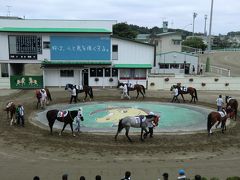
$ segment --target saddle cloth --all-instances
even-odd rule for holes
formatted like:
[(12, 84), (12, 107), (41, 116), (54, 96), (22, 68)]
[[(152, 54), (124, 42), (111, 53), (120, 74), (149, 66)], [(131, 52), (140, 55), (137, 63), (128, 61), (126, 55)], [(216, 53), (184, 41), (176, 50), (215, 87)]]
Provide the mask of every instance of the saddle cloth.
[(58, 111), (57, 117), (62, 117), (62, 118), (67, 116), (68, 115), (68, 111)]
[(136, 124), (140, 124), (146, 120), (146, 117), (144, 116), (135, 116), (135, 120)]
[(228, 97), (227, 102), (227, 103), (231, 102), (229, 101), (235, 98), (229, 97)]
[(76, 89), (81, 90), (83, 90), (83, 86), (82, 85), (78, 85), (77, 87), (76, 85)]
[(187, 91), (187, 87), (186, 86), (182, 86), (180, 87), (181, 91), (187, 92), (185, 91)]
[(226, 116), (226, 112), (220, 111), (217, 112), (221, 115), (222, 118)]
[(14, 102), (9, 102), (6, 106), (6, 108), (9, 108), (13, 103)]

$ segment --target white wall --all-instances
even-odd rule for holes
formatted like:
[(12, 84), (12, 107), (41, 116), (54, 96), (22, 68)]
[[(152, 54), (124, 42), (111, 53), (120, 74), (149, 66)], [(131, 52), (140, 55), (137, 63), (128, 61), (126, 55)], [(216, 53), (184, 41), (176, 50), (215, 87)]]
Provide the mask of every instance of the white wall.
[(9, 49), (8, 44), (8, 34), (6, 33), (0, 33), (0, 60), (8, 60), (9, 58), (9, 54), (8, 47)]
[(112, 63), (115, 64), (149, 64), (153, 65), (154, 57), (154, 46), (147, 45), (130, 41), (120, 39), (116, 38), (112, 38), (112, 45), (118, 45), (118, 60), (112, 60)]
[(173, 43), (173, 39), (177, 40), (181, 40), (182, 39), (180, 35), (176, 34), (173, 34), (169, 35), (161, 36), (155, 39), (158, 40), (158, 46), (156, 48), (156, 52), (157, 54), (162, 53), (173, 51), (181, 52), (181, 44), (179, 45), (174, 45)]
[(10, 78), (6, 77), (0, 77), (0, 89), (10, 89)]
[[(240, 90), (240, 77), (210, 77), (193, 76), (177, 77), (172, 76), (167, 77), (155, 76), (149, 76), (148, 79), (148, 89), (155, 90), (170, 90), (171, 86), (180, 82), (183, 86), (190, 87), (190, 86), (195, 88), (198, 90)], [(190, 82), (189, 79), (193, 78), (193, 82)], [(169, 78), (169, 81), (165, 81), (166, 78)], [(202, 86), (202, 82), (203, 83), (207, 84), (204, 86)], [(224, 84), (229, 83), (228, 87)], [(155, 83), (152, 87), (151, 83)], [(215, 81), (216, 78), (219, 80)]]

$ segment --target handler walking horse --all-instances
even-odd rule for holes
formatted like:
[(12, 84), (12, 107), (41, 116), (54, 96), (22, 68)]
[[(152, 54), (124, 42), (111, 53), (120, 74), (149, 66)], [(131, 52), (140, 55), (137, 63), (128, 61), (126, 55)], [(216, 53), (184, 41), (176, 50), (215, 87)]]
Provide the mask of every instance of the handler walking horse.
[(215, 127), (217, 128), (221, 122), (222, 133), (224, 133), (225, 130), (226, 132), (226, 122), (227, 120), (230, 116), (233, 111), (231, 110), (233, 109), (227, 109), (226, 112), (224, 108), (223, 111), (219, 111), (217, 112), (213, 111), (210, 113), (209, 113), (207, 121), (207, 127), (208, 135), (212, 134), (211, 128), (214, 126), (215, 123), (216, 125)]
[(42, 95), (40, 91), (42, 90), (38, 89), (35, 91), (35, 95), (37, 99), (37, 106), (36, 106), (38, 110), (39, 104), (40, 104), (42, 108), (44, 107), (47, 102), (48, 101), (52, 101), (51, 93), (50, 92), (48, 88), (43, 89), (45, 90), (47, 97), (46, 98), (42, 98)]
[[(78, 100), (78, 93), (80, 93), (84, 92), (85, 93), (84, 102), (89, 94), (90, 102), (93, 98), (93, 91), (91, 86), (83, 85), (81, 89), (79, 85), (78, 87), (76, 84), (77, 89), (76, 87), (77, 98)], [(73, 84), (66, 84), (65, 89), (66, 90), (72, 90), (74, 86)]]
[[(144, 99), (145, 95), (145, 87), (144, 86), (139, 84), (135, 84), (135, 85), (132, 86), (134, 87), (128, 86), (128, 91), (135, 91), (136, 89), (137, 93), (136, 100), (138, 97), (140, 92), (142, 95)], [(117, 88), (118, 88), (122, 86), (123, 88), (124, 84), (125, 83), (120, 83), (119, 81)]]
[(13, 123), (16, 123), (16, 119), (14, 120), (15, 117), (14, 117), (16, 113), (16, 105), (12, 102), (8, 102), (6, 105), (5, 109), (3, 110), (7, 112), (7, 118), (10, 118), (11, 119), (10, 124), (11, 125), (13, 125)]
[(234, 116), (236, 122), (238, 107), (238, 101), (235, 99), (229, 96), (226, 96), (225, 100), (226, 102), (226, 107), (227, 109), (232, 108), (234, 112), (232, 117), (231, 115), (230, 118), (233, 118)]
[(73, 122), (75, 118), (80, 118), (83, 122), (83, 118), (82, 113), (77, 110), (69, 111), (62, 111), (55, 109), (53, 110), (48, 110), (46, 116), (49, 124), (50, 130), (51, 135), (52, 133), (52, 131), (55, 120), (57, 120), (64, 123), (63, 127), (59, 135), (61, 135), (68, 123), (69, 124), (70, 124), (71, 129), (73, 137), (75, 135), (73, 131)]
[(181, 95), (182, 98), (185, 103), (185, 100), (183, 94), (189, 94), (191, 95), (191, 99), (190, 104), (193, 100), (195, 104), (197, 100), (198, 102), (197, 90), (195, 88), (191, 87), (184, 88), (183, 86), (180, 86), (180, 84), (175, 85), (171, 86), (170, 91), (171, 91), (176, 88), (178, 88), (178, 92), (180, 96)]
[(126, 131), (125, 135), (131, 143), (132, 141), (128, 135), (130, 127), (139, 128), (141, 128), (141, 134), (140, 138), (142, 142), (144, 140), (143, 135), (143, 131), (145, 131), (145, 133), (148, 133), (147, 129), (148, 125), (149, 122), (153, 123), (154, 126), (158, 126), (158, 122), (160, 117), (156, 115), (142, 115), (138, 116), (129, 116), (125, 117), (119, 121), (118, 128), (117, 132), (115, 136), (115, 140), (117, 140), (118, 133), (119, 134), (122, 130), (124, 127)]

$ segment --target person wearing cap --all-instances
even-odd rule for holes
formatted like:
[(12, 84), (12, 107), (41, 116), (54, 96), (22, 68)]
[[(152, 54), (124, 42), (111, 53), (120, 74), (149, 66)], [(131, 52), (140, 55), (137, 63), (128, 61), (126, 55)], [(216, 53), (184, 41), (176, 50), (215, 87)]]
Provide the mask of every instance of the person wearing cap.
[(16, 111), (17, 113), (17, 124), (22, 126), (23, 128), (24, 126), (24, 119), (25, 121), (24, 116), (24, 108), (22, 104), (19, 104)]
[(185, 171), (182, 169), (181, 168), (178, 172), (179, 175), (177, 179), (180, 180), (186, 180), (186, 178)]
[(75, 104), (76, 102), (77, 104), (77, 93), (76, 86), (72, 86), (74, 87), (72, 88), (71, 92), (70, 105), (72, 102), (73, 99)]
[[(145, 139), (149, 133), (151, 135), (148, 137), (152, 138), (153, 136), (153, 130), (154, 126), (153, 126), (152, 122), (147, 122), (148, 131), (149, 132), (145, 133), (144, 134)], [(149, 112), (148, 116), (149, 115), (156, 115), (152, 112)]]
[(163, 180), (168, 180), (169, 174), (167, 173), (163, 173), (162, 176), (163, 176)]
[(80, 120), (83, 121), (84, 120), (82, 114), (82, 108), (79, 108), (78, 113), (75, 120), (77, 125), (78, 126), (74, 129), (79, 133), (81, 132), (80, 129)]

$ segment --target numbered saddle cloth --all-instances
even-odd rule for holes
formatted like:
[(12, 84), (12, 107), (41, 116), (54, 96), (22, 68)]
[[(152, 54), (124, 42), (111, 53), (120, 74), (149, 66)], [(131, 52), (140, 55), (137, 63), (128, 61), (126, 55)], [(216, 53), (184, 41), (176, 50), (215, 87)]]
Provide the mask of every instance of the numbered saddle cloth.
[(182, 86), (180, 87), (181, 91), (187, 92), (187, 87), (186, 86)]
[(136, 124), (140, 124), (140, 127), (141, 125), (146, 119), (146, 117), (144, 116), (135, 116), (135, 120)]
[(77, 87), (76, 85), (76, 89), (81, 90), (83, 90), (83, 86), (82, 85), (78, 85)]
[(221, 116), (222, 118), (226, 116), (226, 112), (222, 111), (218, 111), (218, 112)]
[(67, 116), (68, 115), (68, 111), (58, 111), (57, 117), (59, 118), (63, 118)]
[(6, 108), (9, 108), (13, 103), (14, 102), (9, 102), (6, 106)]

